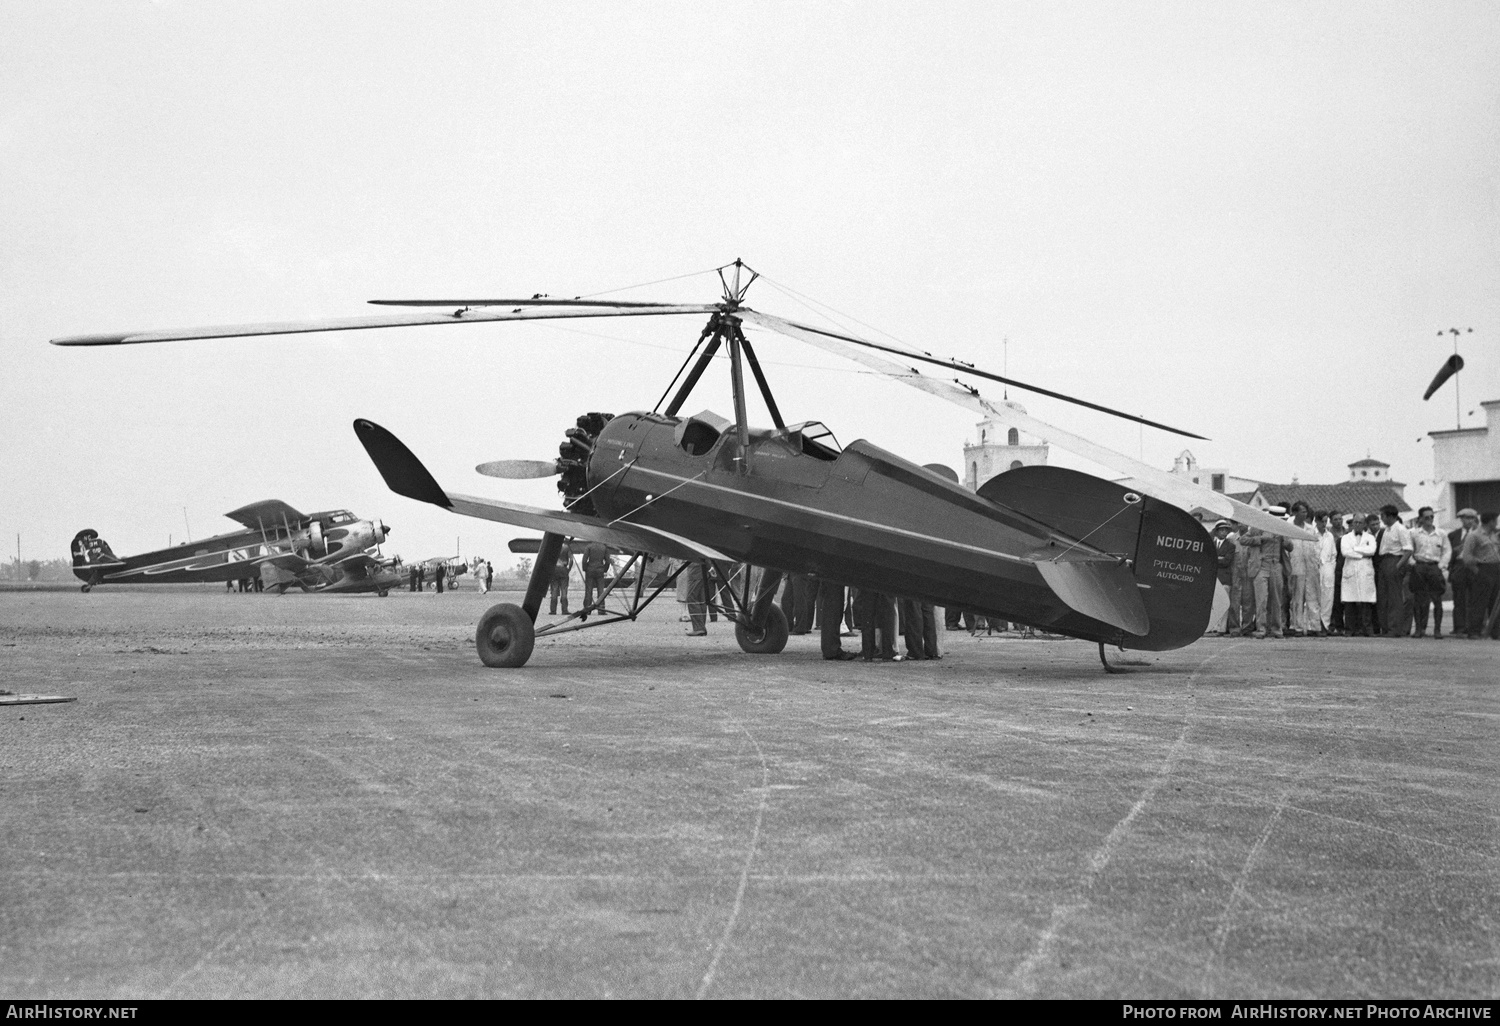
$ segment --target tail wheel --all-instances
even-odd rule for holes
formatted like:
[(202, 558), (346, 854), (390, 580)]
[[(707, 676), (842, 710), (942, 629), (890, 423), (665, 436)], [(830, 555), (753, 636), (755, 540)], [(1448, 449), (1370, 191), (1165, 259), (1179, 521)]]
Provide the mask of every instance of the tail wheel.
[(784, 649), (789, 637), (789, 626), (785, 614), (779, 606), (773, 603), (769, 606), (765, 624), (762, 629), (756, 630), (743, 621), (736, 623), (735, 633), (736, 639), (743, 651), (754, 654), (778, 654)]
[(514, 604), (506, 603), (491, 607), (478, 622), (475, 639), (477, 652), (483, 664), (490, 667), (510, 668), (523, 666), (529, 658), (534, 647), (535, 631), (533, 622), (522, 608)]

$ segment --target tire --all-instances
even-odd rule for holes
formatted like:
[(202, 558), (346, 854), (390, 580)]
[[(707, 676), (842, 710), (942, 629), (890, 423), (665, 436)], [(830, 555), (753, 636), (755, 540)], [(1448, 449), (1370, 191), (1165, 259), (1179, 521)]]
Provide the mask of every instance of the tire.
[(778, 654), (784, 649), (789, 637), (789, 627), (785, 614), (777, 604), (773, 603), (769, 606), (765, 627), (761, 631), (757, 631), (742, 622), (736, 623), (735, 634), (736, 640), (744, 652), (755, 654)]
[(533, 651), (535, 636), (533, 622), (521, 607), (508, 603), (494, 605), (484, 615), (477, 626), (475, 640), (477, 652), (482, 663), (490, 667), (510, 668), (524, 666)]
[(81, 592), (85, 594), (90, 592), (92, 585), (86, 583), (81, 586)]
[(388, 593), (388, 589), (382, 588), (377, 590), (378, 597), (382, 598), (387, 597)]

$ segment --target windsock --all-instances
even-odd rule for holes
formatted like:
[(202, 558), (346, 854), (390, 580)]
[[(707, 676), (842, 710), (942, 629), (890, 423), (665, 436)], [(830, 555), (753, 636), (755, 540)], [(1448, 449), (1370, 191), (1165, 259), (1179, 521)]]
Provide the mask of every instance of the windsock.
[(1447, 359), (1426, 390), (1423, 396), (1424, 401), (1428, 400), (1448, 379), (1464, 368), (1464, 362), (1461, 356), (1455, 353)]

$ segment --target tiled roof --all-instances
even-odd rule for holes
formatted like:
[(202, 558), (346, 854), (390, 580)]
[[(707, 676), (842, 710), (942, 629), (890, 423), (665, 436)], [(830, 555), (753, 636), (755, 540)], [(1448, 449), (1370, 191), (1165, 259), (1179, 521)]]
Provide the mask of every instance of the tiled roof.
[(1389, 467), (1389, 464), (1370, 458), (1357, 461), (1348, 465), (1350, 467)]
[(1332, 485), (1263, 484), (1256, 493), (1272, 505), (1288, 506), (1299, 500), (1306, 502), (1314, 510), (1369, 513), (1378, 511), (1385, 504), (1392, 504), (1401, 512), (1411, 511), (1410, 507), (1389, 483), (1346, 482)]

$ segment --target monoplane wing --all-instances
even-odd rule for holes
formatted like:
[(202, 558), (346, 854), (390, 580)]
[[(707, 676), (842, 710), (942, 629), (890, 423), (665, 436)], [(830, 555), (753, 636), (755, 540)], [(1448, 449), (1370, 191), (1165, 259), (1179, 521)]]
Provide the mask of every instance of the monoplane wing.
[(744, 307), (735, 312), (736, 318), (788, 336), (856, 362), (923, 391), (1033, 435), (1130, 477), (1121, 484), (1190, 511), (1201, 506), (1218, 516), (1239, 521), (1274, 534), (1294, 538), (1315, 538), (1314, 534), (1228, 496), (1197, 485), (1025, 414), (1010, 405), (991, 403), (970, 386), (925, 375), (914, 367), (901, 365), (851, 344), (838, 336)]
[(253, 530), (261, 530), (274, 526), (295, 525), (306, 519), (306, 516), (281, 500), (263, 500), (237, 509), (224, 515), (228, 518), (234, 520)]
[(712, 313), (720, 309), (717, 304), (603, 304), (595, 306), (524, 308), (507, 310), (459, 306), (446, 313), (415, 312), (408, 314), (379, 315), (299, 321), (78, 335), (51, 339), (52, 344), (62, 346), (98, 346), (304, 333), (497, 321)]
[(389, 487), (398, 494), (443, 507), (457, 513), (549, 533), (559, 534), (589, 541), (596, 541), (630, 551), (643, 551), (680, 559), (732, 561), (728, 556), (712, 548), (666, 531), (622, 520), (608, 521), (570, 511), (549, 510), (486, 498), (445, 492), (412, 452), (387, 429), (362, 418), (353, 422), (356, 434)]

